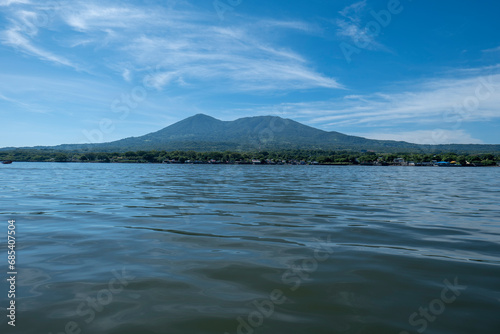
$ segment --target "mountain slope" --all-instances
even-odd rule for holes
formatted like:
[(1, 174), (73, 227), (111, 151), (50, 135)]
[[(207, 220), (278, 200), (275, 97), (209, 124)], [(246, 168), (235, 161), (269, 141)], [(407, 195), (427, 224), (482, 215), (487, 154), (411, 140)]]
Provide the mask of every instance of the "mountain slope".
[(199, 114), (183, 120), (156, 132), (139, 137), (133, 137), (105, 144), (99, 144), (95, 147), (110, 150), (114, 147), (127, 150), (157, 149), (229, 150), (274, 149), (372, 149), (381, 148), (387, 145), (392, 146), (411, 148), (416, 148), (418, 145), (401, 142), (391, 142), (372, 140), (359, 137), (345, 135), (337, 132), (328, 132), (304, 125), (295, 121), (274, 116), (264, 116), (240, 118), (234, 121), (221, 121), (207, 115)]

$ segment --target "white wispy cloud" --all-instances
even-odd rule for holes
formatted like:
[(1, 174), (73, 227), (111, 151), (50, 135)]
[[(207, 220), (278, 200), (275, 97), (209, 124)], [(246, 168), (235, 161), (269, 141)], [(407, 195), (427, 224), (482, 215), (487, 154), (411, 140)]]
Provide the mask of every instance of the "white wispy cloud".
[(459, 79), (449, 78), (439, 78), (431, 79), (414, 86), (407, 86), (405, 90), (396, 92), (382, 92), (366, 95), (347, 95), (343, 100), (321, 101), (293, 105), (298, 113), (313, 117), (311, 123), (321, 123), (329, 125), (367, 125), (378, 126), (389, 121), (393, 124), (413, 123), (418, 124), (428, 124), (434, 122), (443, 122), (450, 123), (488, 120), (489, 119), (500, 118), (500, 74), (486, 74)]
[[(415, 84), (401, 83), (396, 90), (390, 90), (369, 94), (349, 94), (341, 98), (326, 100), (295, 103), (284, 103), (273, 106), (253, 107), (246, 111), (254, 110), (259, 114), (274, 114), (277, 109), (282, 117), (289, 117), (326, 130), (357, 129), (355, 134), (377, 139), (390, 139), (429, 144), (462, 143), (480, 143), (480, 141), (467, 134), (464, 128), (470, 123), (500, 119), (500, 75), (498, 66), (453, 71), (456, 76), (446, 75), (435, 78), (431, 78)], [(402, 128), (415, 127), (435, 130), (403, 131)]]
[(7, 30), (0, 33), (0, 39), (3, 44), (10, 46), (23, 52), (37, 57), (43, 60), (45, 60), (70, 67), (77, 68), (72, 62), (65, 58), (52, 53), (53, 52), (48, 51), (34, 45), (32, 41), (18, 28), (12, 28)]
[(388, 129), (383, 132), (372, 132), (350, 133), (353, 135), (371, 139), (387, 140), (404, 141), (419, 144), (428, 144), (432, 145), (439, 144), (482, 144), (482, 141), (473, 137), (463, 129), (453, 130), (449, 130), (437, 128), (433, 130), (404, 131), (394, 132), (394, 129)]
[(31, 113), (40, 113), (44, 114), (49, 112), (44, 108), (40, 107), (34, 104), (28, 103), (24, 101), (17, 99), (12, 98), (0, 93), (0, 100), (6, 101), (7, 102), (13, 105), (18, 106), (22, 108), (22, 110), (25, 110)]
[[(269, 31), (283, 31), (299, 33), (314, 33), (318, 28), (302, 21), (293, 20), (259, 19), (256, 23), (252, 20), (246, 25), (233, 26), (229, 25), (221, 26), (214, 16), (187, 6), (180, 9), (159, 7), (141, 7), (130, 4), (111, 5), (92, 1), (73, 1), (71, 5), (63, 4), (49, 8), (57, 25), (65, 24), (69, 31), (58, 40), (60, 44), (46, 50), (37, 44), (38, 27), (27, 34), (23, 29), (34, 20), (26, 15), (37, 15), (37, 11), (47, 10), (36, 6), (30, 7), (31, 14), (27, 14), (26, 9), (15, 12), (11, 27), (3, 32), (3, 43), (40, 58), (64, 65), (76, 67), (69, 59), (78, 59), (81, 64), (89, 59), (79, 59), (78, 50), (83, 48), (104, 55), (96, 58), (100, 64), (86, 64), (90, 67), (104, 66), (119, 74), (126, 81), (147, 76), (153, 87), (162, 90), (170, 85), (185, 86), (209, 85), (214, 90), (217, 86), (210, 84), (217, 80), (220, 89), (235, 91), (254, 91), (323, 88), (338, 89), (343, 87), (336, 79), (320, 73), (301, 55), (287, 47), (281, 46), (278, 37), (273, 40), (265, 37)], [(132, 64), (126, 68), (116, 68), (124, 63)]]
[(499, 47), (483, 50), (483, 52), (491, 53), (490, 52), (492, 53), (499, 52), (500, 52), (500, 46), (497, 46)]
[(346, 7), (338, 13), (343, 17), (337, 19), (335, 22), (337, 26), (337, 36), (349, 39), (356, 47), (364, 49), (382, 50), (387, 50), (387, 48), (376, 40), (376, 35), (368, 29), (366, 25), (364, 27), (361, 17), (362, 13), (364, 12), (368, 1), (364, 0), (355, 3)]
[(5, 95), (0, 93), (0, 100), (3, 100), (11, 103), (20, 104), (20, 101), (18, 101), (9, 97), (5, 96)]
[(42, 60), (51, 62), (60, 65), (67, 66), (78, 69), (76, 65), (65, 57), (40, 46), (41, 43), (40, 30), (48, 28), (51, 19), (55, 14), (49, 11), (57, 11), (58, 5), (50, 5), (37, 3), (33, 4), (29, 1), (8, 1), (4, 2), (5, 5), (16, 4), (30, 4), (29, 8), (25, 7), (13, 9), (9, 11), (8, 20), (9, 23), (3, 31), (0, 31), (0, 42), (28, 55), (34, 56)]
[(288, 49), (273, 46), (260, 40), (242, 28), (234, 29), (214, 27), (208, 27), (204, 29), (178, 26), (167, 36), (158, 37), (140, 36), (124, 48), (134, 57), (137, 63), (142, 65), (155, 64), (163, 70), (151, 75), (155, 77), (152, 81), (157, 83), (159, 89), (172, 80), (164, 79), (176, 77), (188, 81), (213, 81), (214, 79), (227, 80), (227, 85), (224, 89), (254, 90), (327, 87), (328, 88), (339, 88), (343, 87), (334, 79), (327, 77), (313, 70), (307, 66), (307, 61), (300, 55)]
[(297, 30), (310, 33), (316, 33), (320, 31), (319, 27), (310, 24), (302, 21), (291, 21), (271, 19), (262, 20), (257, 23), (262, 27), (273, 29), (280, 28), (288, 29)]
[(123, 77), (125, 81), (130, 82), (131, 80), (131, 73), (129, 69), (124, 69), (122, 73), (122, 77)]
[(28, 0), (0, 0), (0, 6), (9, 6), (13, 4), (27, 4), (32, 3)]
[(99, 5), (90, 3), (80, 3), (76, 10), (73, 8), (65, 8), (62, 14), (63, 18), (70, 27), (83, 32), (98, 29), (121, 29), (134, 28), (138, 23), (142, 25), (151, 24), (151, 19), (157, 17), (154, 13), (149, 13), (142, 9), (132, 7), (122, 6), (117, 7)]
[(358, 2), (357, 2), (350, 5), (346, 7), (342, 10), (339, 13), (343, 16), (349, 18), (351, 21), (359, 23), (359, 15), (361, 11), (365, 8), (367, 4), (367, 0), (363, 0)]
[(103, 83), (98, 79), (77, 79), (69, 75), (62, 77), (49, 77), (41, 75), (31, 74), (8, 74), (0, 73), (0, 91), (4, 98), (10, 98), (12, 102), (24, 100), (34, 104), (37, 103), (41, 105), (46, 104), (57, 104), (58, 101), (65, 101), (60, 107), (64, 109), (66, 103), (77, 103), (81, 105), (84, 101), (101, 103), (109, 110), (110, 96), (120, 93), (115, 87), (109, 84)]

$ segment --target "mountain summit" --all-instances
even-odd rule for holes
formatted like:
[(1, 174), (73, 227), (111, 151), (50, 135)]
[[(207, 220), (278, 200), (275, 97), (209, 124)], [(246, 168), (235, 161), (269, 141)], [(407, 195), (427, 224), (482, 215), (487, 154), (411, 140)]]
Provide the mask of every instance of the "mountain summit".
[[(274, 116), (261, 116), (241, 118), (233, 121), (222, 121), (204, 114), (197, 114), (169, 126), (156, 132), (139, 137), (133, 137), (105, 144), (96, 144), (108, 148), (117, 147), (121, 150), (169, 149), (184, 150), (244, 150), (267, 149), (337, 149), (374, 148), (379, 147), (384, 141), (376, 141), (358, 137), (345, 135), (337, 132), (328, 132), (311, 127), (292, 120)], [(413, 144), (404, 143), (411, 146)]]

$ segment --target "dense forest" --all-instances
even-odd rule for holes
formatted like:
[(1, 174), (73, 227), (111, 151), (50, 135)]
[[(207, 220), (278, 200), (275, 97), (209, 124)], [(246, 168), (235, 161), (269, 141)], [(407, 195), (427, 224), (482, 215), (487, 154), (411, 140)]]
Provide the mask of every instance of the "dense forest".
[(17, 149), (9, 151), (0, 152), (0, 161), (49, 162), (81, 162), (120, 163), (160, 163), (164, 162), (179, 163), (248, 163), (259, 162), (263, 164), (284, 163), (293, 163), (344, 164), (395, 164), (395, 159), (401, 159), (405, 161), (418, 163), (436, 161), (455, 161), (463, 165), (470, 164), (488, 166), (496, 165), (500, 160), (500, 154), (467, 154), (445, 153), (440, 154), (400, 153), (381, 153), (365, 151), (357, 152), (346, 151), (300, 150), (261, 151), (249, 152), (218, 151), (208, 152), (184, 151), (131, 151), (123, 153), (85, 152), (65, 152), (50, 150)]

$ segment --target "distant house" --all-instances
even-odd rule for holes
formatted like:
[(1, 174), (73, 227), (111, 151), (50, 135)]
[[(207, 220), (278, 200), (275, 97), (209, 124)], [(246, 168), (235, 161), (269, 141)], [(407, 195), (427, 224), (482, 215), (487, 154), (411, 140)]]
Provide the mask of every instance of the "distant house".
[(405, 158), (396, 158), (393, 160), (394, 164), (405, 165), (406, 165), (406, 163), (404, 159)]
[(261, 164), (261, 161), (257, 159), (252, 159), (252, 164)]

